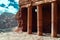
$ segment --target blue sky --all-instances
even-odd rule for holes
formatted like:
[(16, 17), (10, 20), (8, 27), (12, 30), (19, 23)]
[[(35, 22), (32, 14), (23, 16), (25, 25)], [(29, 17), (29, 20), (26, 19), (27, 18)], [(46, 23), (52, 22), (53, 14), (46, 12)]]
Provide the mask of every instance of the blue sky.
[(0, 14), (4, 13), (2, 12), (7, 12), (11, 13), (16, 14), (16, 12), (17, 12), (19, 8), (18, 3), (19, 5), (18, 1), (20, 0), (0, 0)]

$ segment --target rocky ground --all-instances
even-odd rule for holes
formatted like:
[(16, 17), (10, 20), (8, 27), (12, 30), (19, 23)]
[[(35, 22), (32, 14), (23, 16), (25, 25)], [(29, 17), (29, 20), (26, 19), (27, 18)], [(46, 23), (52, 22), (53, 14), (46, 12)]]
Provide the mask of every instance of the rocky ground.
[(55, 38), (48, 36), (39, 36), (34, 34), (30, 34), (30, 35), (25, 32), (18, 33), (14, 32), (4, 32), (6, 33), (1, 32), (0, 35), (0, 40), (60, 40), (60, 38)]

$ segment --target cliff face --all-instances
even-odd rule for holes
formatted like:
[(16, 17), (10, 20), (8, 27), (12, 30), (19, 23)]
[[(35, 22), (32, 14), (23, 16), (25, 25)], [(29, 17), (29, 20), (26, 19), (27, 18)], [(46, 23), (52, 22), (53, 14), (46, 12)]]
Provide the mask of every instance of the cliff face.
[(0, 29), (11, 28), (17, 26), (17, 21), (15, 19), (15, 14), (5, 12), (1, 14), (0, 17)]

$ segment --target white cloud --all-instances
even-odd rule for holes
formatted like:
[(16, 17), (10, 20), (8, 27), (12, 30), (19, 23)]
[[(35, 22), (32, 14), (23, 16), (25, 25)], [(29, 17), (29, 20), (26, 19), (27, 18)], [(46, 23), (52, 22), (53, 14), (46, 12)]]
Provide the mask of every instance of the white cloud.
[(11, 13), (16, 14), (16, 13), (18, 10), (12, 6), (7, 7), (9, 8), (0, 7), (0, 14), (4, 13), (2, 12), (7, 12)]
[(15, 0), (15, 1), (18, 5), (19, 1), (19, 0)]
[(6, 8), (0, 7), (0, 14), (4, 12), (5, 12)]
[(11, 1), (5, 0), (0, 0), (0, 4), (5, 4), (3, 5), (8, 6), (10, 2)]
[(0, 6), (0, 10), (4, 12), (5, 8), (1, 7)]
[(17, 10), (17, 9), (12, 6), (9, 6), (7, 10), (6, 8), (7, 12), (8, 12), (16, 14)]
[[(0, 0), (0, 4), (4, 4), (6, 6), (4, 7), (0, 7), (0, 14), (4, 12), (8, 12), (16, 14), (16, 13), (18, 10), (12, 6), (8, 6), (10, 3), (10, 1), (6, 0)], [(20, 0), (15, 0), (15, 1), (18, 5), (18, 1)], [(7, 7), (9, 8), (4, 8)], [(13, 2), (13, 4), (14, 4), (14, 3)]]
[(2, 7), (0, 7), (0, 10), (1, 12), (5, 12), (6, 8)]
[(13, 2), (9, 2), (13, 4), (15, 3)]

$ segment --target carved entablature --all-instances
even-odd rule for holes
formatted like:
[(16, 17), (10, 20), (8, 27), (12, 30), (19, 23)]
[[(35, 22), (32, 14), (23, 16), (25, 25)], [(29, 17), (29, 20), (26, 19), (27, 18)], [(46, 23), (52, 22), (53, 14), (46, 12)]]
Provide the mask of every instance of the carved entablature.
[(30, 4), (31, 1), (34, 3), (37, 2), (42, 1), (44, 3), (55, 1), (57, 0), (55, 0), (19, 0), (19, 4), (22, 5)]

